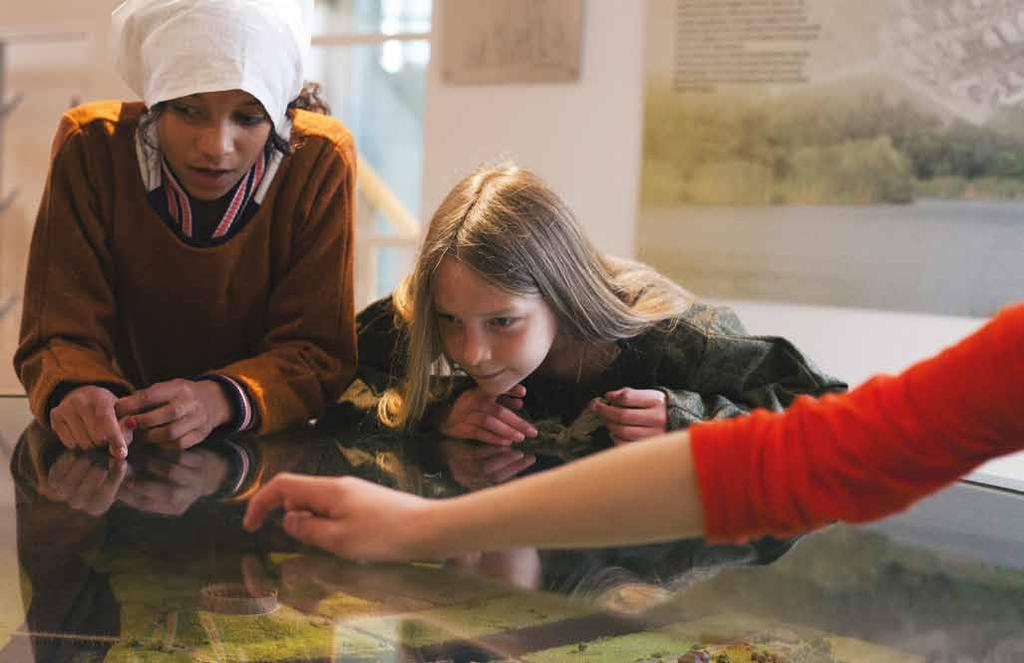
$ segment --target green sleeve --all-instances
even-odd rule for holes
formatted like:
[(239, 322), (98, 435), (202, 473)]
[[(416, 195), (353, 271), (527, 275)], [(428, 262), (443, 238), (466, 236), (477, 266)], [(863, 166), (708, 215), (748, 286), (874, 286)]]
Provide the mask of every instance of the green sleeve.
[(696, 331), (703, 339), (703, 346), (696, 361), (688, 362), (685, 369), (680, 369), (682, 362), (664, 361), (660, 389), (665, 393), (670, 430), (682, 429), (697, 421), (729, 418), (747, 413), (756, 408), (778, 411), (786, 408), (800, 395), (816, 396), (845, 390), (848, 385), (820, 370), (789, 341), (780, 337), (747, 335), (742, 325), (731, 310), (725, 308), (701, 306), (689, 320), (682, 320), (683, 332), (692, 335)]

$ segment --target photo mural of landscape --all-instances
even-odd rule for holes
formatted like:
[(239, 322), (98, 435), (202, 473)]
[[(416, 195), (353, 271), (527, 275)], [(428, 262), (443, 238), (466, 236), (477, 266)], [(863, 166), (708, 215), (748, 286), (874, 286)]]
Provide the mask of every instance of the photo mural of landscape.
[(640, 255), (700, 295), (981, 316), (1024, 297), (1024, 0), (870, 0), (854, 3), (831, 0), (657, 0), (650, 2), (641, 208), (638, 243)]

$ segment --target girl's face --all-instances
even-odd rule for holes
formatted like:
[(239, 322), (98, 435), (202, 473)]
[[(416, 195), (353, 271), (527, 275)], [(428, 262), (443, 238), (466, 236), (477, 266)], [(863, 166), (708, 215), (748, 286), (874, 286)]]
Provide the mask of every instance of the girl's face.
[(513, 295), (492, 285), (471, 268), (454, 258), (446, 257), (442, 261), (433, 278), (432, 293), (438, 328), (446, 356), (465, 370), (485, 393), (497, 396), (519, 383), (541, 366), (555, 341), (558, 330), (558, 321), (555, 314), (540, 295)]
[(206, 201), (212, 201), (222, 197), (246, 174), (264, 148), (272, 127), (263, 107), (253, 96), (240, 89), (196, 94), (170, 100), (156, 123), (160, 148), (179, 182), (192, 197)]

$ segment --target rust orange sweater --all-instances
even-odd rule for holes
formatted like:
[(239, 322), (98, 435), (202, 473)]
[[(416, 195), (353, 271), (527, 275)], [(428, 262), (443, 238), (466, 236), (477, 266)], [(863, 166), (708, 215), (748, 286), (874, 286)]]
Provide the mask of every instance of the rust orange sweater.
[(259, 415), (260, 432), (276, 431), (318, 415), (352, 378), (356, 360), (352, 287), (355, 166), (354, 144), (350, 133), (333, 118), (296, 110), (292, 135), (299, 147), (283, 161), (256, 215), (227, 243), (208, 247), (187, 246), (150, 208), (140, 173), (133, 136), (143, 108), (140, 103), (98, 102), (72, 109), (63, 116), (53, 144), (51, 168), (38, 213), (30, 251), (20, 342), (13, 361), (38, 420), (46, 426), (48, 399), (59, 384), (106, 383), (128, 392), (164, 380), (216, 373), (235, 379), (246, 388)]
[(848, 394), (815, 399), (802, 397), (785, 413), (756, 412), (749, 417), (692, 426), (691, 445), (702, 499), (707, 538), (714, 540), (730, 540), (799, 533), (834, 521), (863, 522), (902, 510), (919, 498), (938, 489), (991, 458), (1024, 448), (1024, 303), (1006, 309), (976, 333), (934, 357), (920, 362), (897, 376), (876, 377)]

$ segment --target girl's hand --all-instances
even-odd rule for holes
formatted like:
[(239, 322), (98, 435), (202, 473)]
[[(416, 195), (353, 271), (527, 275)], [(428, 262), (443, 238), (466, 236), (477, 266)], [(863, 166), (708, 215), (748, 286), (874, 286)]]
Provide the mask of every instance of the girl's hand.
[(439, 443), (439, 451), (454, 480), (462, 486), (472, 489), (477, 489), (504, 482), (518, 474), (536, 461), (536, 456), (505, 447), (482, 446), (453, 440), (444, 440)]
[(127, 447), (132, 442), (133, 434), (127, 422), (119, 421), (115, 406), (118, 401), (117, 397), (108, 389), (92, 385), (85, 385), (69, 391), (57, 406), (50, 410), (50, 426), (66, 448), (87, 450), (95, 447), (108, 446), (111, 457), (120, 458), (127, 458)]
[(248, 505), (243, 524), (248, 531), (258, 530), (272, 510), (282, 506), (285, 511), (283, 525), (285, 532), (302, 542), (351, 559), (386, 561), (436, 558), (431, 539), (437, 524), (431, 521), (428, 499), (396, 491), (353, 477), (327, 478), (282, 473), (276, 476), (255, 494)]
[(604, 396), (604, 401), (594, 398), (590, 406), (603, 420), (611, 435), (614, 444), (619, 445), (665, 433), (667, 429), (668, 416), (664, 393), (659, 390), (624, 388), (607, 392)]
[(513, 410), (522, 408), (522, 400), (526, 393), (525, 387), (517, 384), (504, 394), (496, 398), (487, 394), (477, 387), (468, 390), (462, 393), (448, 411), (444, 414), (439, 426), (440, 433), (448, 437), (462, 439), (472, 439), (496, 445), (505, 446), (522, 441), (528, 437), (536, 437), (537, 431), (529, 422), (515, 414)]
[(187, 449), (205, 440), (214, 429), (230, 421), (232, 408), (227, 396), (219, 384), (211, 380), (192, 381), (180, 379), (153, 384), (149, 387), (117, 401), (116, 406), (118, 416), (127, 418), (126, 425), (135, 426), (147, 442), (181, 449)]

